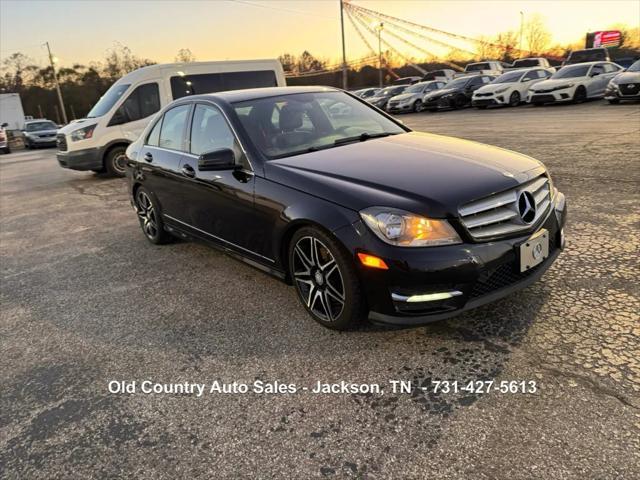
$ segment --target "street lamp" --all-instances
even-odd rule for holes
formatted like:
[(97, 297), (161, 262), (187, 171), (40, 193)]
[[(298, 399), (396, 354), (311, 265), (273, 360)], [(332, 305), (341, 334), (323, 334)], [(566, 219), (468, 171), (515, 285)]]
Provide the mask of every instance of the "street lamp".
[(519, 49), (520, 50), (519, 55), (521, 58), (522, 56), (522, 48), (523, 32), (524, 16), (524, 12), (522, 11), (520, 11), (521, 22), (520, 29)]
[(381, 34), (384, 27), (384, 23), (380, 22), (379, 24), (376, 24), (375, 28), (378, 34), (378, 47), (379, 53), (378, 57), (379, 63), (379, 87), (382, 88), (383, 86), (382, 60), (381, 39)]

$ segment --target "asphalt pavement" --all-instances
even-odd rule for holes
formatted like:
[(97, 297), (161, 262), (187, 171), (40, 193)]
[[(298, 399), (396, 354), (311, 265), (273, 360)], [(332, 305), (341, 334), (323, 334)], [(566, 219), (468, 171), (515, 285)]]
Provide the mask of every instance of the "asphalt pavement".
[[(568, 203), (567, 248), (540, 281), (517, 294), (453, 319), (418, 328), (401, 330), (372, 327), (345, 333), (330, 331), (313, 322), (298, 303), (293, 289), (215, 250), (187, 241), (156, 247), (145, 240), (127, 198), (124, 180), (65, 170), (57, 165), (54, 150), (22, 151), (0, 156), (0, 252), (1, 258), (0, 383), (0, 477), (9, 479), (106, 478), (210, 478), (533, 479), (634, 479), (640, 471), (640, 227), (640, 106), (592, 102), (576, 106), (524, 107), (496, 110), (410, 114), (398, 117), (414, 129), (485, 142), (528, 154), (545, 162)], [(154, 384), (279, 382), (312, 388), (317, 381), (383, 385), (384, 393), (266, 393), (146, 394), (140, 391), (145, 380)], [(463, 391), (469, 381), (535, 383), (535, 392)], [(412, 393), (392, 392), (390, 380), (412, 381)], [(136, 393), (110, 393), (121, 382), (136, 382)]]

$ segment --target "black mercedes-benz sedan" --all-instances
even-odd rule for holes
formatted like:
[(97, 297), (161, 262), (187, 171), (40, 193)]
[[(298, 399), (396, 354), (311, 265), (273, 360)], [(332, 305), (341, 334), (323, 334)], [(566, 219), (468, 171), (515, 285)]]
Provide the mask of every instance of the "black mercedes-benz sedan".
[(294, 285), (301, 302), (315, 320), (329, 328), (348, 329), (367, 316), (374, 322), (415, 325), (452, 316), (517, 291), (537, 280), (556, 258), (564, 245), (565, 197), (554, 186), (544, 165), (533, 158), (503, 149), (453, 138), (414, 132), (369, 104), (341, 90), (315, 87), (291, 87), (233, 91), (180, 98), (159, 112), (139, 139), (128, 148), (127, 174), (132, 202), (146, 238), (157, 245), (176, 237), (197, 239), (220, 248), (258, 268)]

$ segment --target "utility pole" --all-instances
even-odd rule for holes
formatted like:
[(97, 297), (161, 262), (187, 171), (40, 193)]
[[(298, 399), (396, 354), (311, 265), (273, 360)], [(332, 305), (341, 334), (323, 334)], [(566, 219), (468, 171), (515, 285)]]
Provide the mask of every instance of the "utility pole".
[(384, 27), (384, 23), (382, 22), (381, 21), (377, 27), (378, 35), (378, 41), (379, 53), (378, 57), (379, 63), (379, 87), (382, 88), (383, 86), (383, 82), (382, 61), (381, 38), (381, 34)]
[(344, 90), (347, 90), (348, 86), (347, 77), (346, 49), (345, 44), (344, 18), (343, 10), (344, 10), (343, 0), (340, 0), (340, 16), (341, 26), (342, 48), (342, 53), (343, 61), (342, 65), (343, 87)]
[(47, 49), (50, 62), (52, 70), (57, 93), (58, 100), (60, 107), (64, 124), (67, 124), (68, 122), (63, 100), (59, 84), (54, 62), (53, 57), (51, 53), (50, 47), (48, 42), (46, 42)]
[(523, 11), (520, 11), (521, 23), (520, 28), (520, 32), (519, 47), (520, 53), (519, 55), (521, 58), (522, 54), (522, 50), (523, 44), (522, 46), (523, 36), (523, 29), (524, 19), (524, 15)]

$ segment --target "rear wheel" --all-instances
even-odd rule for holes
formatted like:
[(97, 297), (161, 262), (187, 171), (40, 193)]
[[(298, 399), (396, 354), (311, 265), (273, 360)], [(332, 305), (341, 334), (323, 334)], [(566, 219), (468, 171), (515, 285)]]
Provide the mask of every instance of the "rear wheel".
[(136, 211), (140, 225), (145, 236), (151, 243), (158, 244), (164, 244), (170, 242), (173, 237), (169, 233), (164, 230), (164, 226), (158, 207), (149, 191), (142, 186), (136, 191), (135, 200)]
[(515, 91), (510, 95), (509, 101), (509, 105), (513, 107), (517, 106), (520, 104), (521, 98), (519, 92)]
[(581, 103), (585, 101), (587, 97), (586, 91), (584, 87), (580, 86), (576, 90), (573, 97), (573, 103)]
[(125, 177), (126, 153), (125, 155), (126, 147), (124, 146), (115, 146), (109, 150), (105, 158), (105, 169), (110, 175), (114, 176)]
[(316, 227), (304, 227), (294, 234), (289, 246), (289, 264), (290, 274), (301, 303), (316, 321), (326, 327), (337, 330), (346, 330), (355, 327), (365, 315), (366, 309), (360, 283), (356, 273), (353, 260), (343, 247), (334, 239)]

